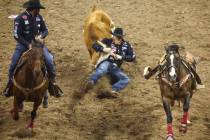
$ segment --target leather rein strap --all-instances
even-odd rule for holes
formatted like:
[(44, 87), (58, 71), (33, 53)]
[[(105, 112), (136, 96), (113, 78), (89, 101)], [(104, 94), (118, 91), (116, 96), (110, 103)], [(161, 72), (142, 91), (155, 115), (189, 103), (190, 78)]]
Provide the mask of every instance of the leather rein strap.
[[(188, 80), (191, 76), (191, 74), (188, 74), (184, 77), (183, 77), (179, 83), (179, 87), (177, 88), (182, 88), (182, 87)], [(160, 77), (162, 81), (169, 85), (171, 87), (173, 87), (174, 84), (168, 80), (168, 79), (164, 77)]]
[[(189, 72), (189, 74), (188, 74), (184, 77), (178, 82), (179, 87), (177, 88), (182, 88), (183, 85), (187, 82), (190, 77), (193, 77), (194, 79), (194, 76), (187, 65), (183, 59), (181, 59), (181, 62)], [(170, 82), (166, 77), (163, 77), (159, 76), (160, 79), (171, 87), (173, 88), (174, 83)], [(162, 74), (165, 69), (165, 68), (158, 74), (161, 75)]]

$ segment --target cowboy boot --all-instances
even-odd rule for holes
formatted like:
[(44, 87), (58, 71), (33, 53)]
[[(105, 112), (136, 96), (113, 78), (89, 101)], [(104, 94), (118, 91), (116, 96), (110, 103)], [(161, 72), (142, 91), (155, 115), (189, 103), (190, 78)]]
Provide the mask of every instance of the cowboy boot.
[(94, 85), (95, 85), (94, 82), (95, 81), (89, 80), (88, 79), (87, 83), (85, 83), (84, 87), (83, 92), (86, 93), (90, 90), (93, 89)]
[(13, 95), (12, 92), (11, 88), (12, 86), (12, 82), (10, 80), (7, 84), (6, 88), (4, 89), (2, 95), (6, 97), (9, 97)]
[(111, 99), (112, 98), (118, 98), (119, 96), (119, 92), (118, 92), (114, 90), (110, 91), (112, 92), (108, 92), (108, 93)]
[(51, 95), (57, 98), (62, 97), (64, 94), (57, 84), (56, 85), (55, 79), (51, 79), (49, 82), (48, 90), (50, 94)]

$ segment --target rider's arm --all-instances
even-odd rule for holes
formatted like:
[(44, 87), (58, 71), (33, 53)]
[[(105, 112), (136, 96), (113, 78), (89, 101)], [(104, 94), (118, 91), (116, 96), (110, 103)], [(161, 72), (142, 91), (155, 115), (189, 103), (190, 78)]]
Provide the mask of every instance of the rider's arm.
[(131, 62), (135, 60), (136, 56), (134, 50), (133, 52), (133, 48), (129, 43), (125, 43), (122, 48), (122, 60), (124, 60), (128, 62)]
[(95, 42), (92, 47), (96, 52), (103, 52), (103, 47), (101, 46), (96, 42)]
[(17, 42), (26, 46), (29, 46), (30, 43), (26, 40), (24, 39), (22, 35), (23, 35), (23, 29), (24, 21), (20, 18), (22, 17), (17, 17), (14, 22), (14, 29), (13, 33), (14, 37)]
[[(93, 49), (97, 52), (103, 52), (108, 53), (107, 50), (108, 52), (108, 48), (110, 52), (111, 50), (111, 48), (107, 47), (106, 48), (102, 46), (97, 42), (95, 42), (92, 47), (93, 47)], [(104, 45), (109, 46), (110, 46), (111, 43), (110, 42), (111, 40), (106, 38), (101, 41)]]
[(48, 29), (43, 18), (40, 16), (41, 20), (40, 27), (40, 34), (42, 39), (44, 39), (48, 34)]

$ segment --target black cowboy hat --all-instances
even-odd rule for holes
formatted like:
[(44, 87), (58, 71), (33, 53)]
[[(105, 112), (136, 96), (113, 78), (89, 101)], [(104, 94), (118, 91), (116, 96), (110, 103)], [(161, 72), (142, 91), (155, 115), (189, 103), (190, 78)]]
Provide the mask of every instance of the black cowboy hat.
[(41, 5), (40, 0), (30, 0), (28, 1), (23, 4), (23, 8), (26, 8), (29, 9), (27, 8), (32, 9), (45, 9), (45, 7)]
[(113, 36), (122, 37), (126, 35), (123, 33), (123, 29), (121, 28), (115, 28), (114, 32), (111, 32), (111, 33)]

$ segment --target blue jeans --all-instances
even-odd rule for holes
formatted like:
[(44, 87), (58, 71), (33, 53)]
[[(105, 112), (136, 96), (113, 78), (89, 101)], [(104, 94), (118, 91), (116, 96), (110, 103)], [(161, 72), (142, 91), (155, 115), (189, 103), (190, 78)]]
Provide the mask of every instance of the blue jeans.
[[(9, 76), (8, 74), (9, 79), (9, 83), (13, 82), (12, 81), (12, 79), (14, 72), (14, 71), (17, 65), (20, 58), (25, 51), (27, 51), (28, 47), (18, 43), (16, 46), (16, 48), (12, 57), (11, 63), (9, 69)], [(54, 63), (52, 54), (50, 54), (49, 50), (45, 47), (43, 48), (44, 54), (45, 62), (47, 70), (51, 79), (55, 78), (56, 74), (56, 72), (54, 71), (56, 71)]]
[(119, 80), (113, 85), (112, 86), (112, 90), (117, 91), (121, 90), (126, 87), (129, 82), (129, 79), (127, 75), (123, 73), (121, 69), (113, 63), (112, 63), (108, 61), (103, 61), (105, 62), (102, 62), (96, 70), (91, 76), (90, 79), (91, 80), (95, 83), (104, 75), (107, 74), (113, 75)]

